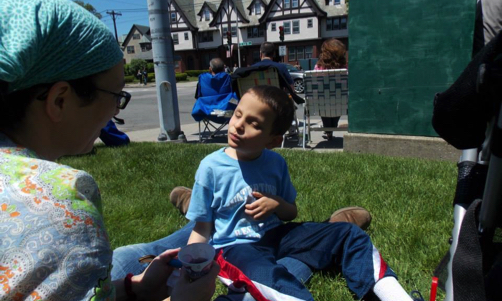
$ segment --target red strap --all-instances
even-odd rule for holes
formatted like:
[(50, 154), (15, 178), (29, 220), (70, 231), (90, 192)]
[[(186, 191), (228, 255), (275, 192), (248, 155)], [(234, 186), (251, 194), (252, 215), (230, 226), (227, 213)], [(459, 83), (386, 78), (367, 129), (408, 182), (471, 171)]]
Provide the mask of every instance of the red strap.
[(222, 255), (224, 250), (220, 250), (216, 257), (216, 262), (220, 265), (220, 269), (219, 276), (233, 281), (233, 285), (237, 288), (245, 287), (246, 289), (252, 296), (256, 301), (271, 301), (266, 299), (259, 290), (249, 278), (240, 270), (236, 267), (225, 260)]

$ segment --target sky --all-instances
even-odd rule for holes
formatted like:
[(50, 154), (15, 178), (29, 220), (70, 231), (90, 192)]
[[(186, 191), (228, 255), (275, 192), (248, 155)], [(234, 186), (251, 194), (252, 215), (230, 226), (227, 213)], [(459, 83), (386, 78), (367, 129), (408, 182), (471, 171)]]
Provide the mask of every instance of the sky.
[(147, 0), (84, 0), (84, 2), (93, 5), (95, 8), (102, 16), (101, 20), (105, 23), (112, 33), (114, 33), (114, 27), (112, 17), (111, 15), (107, 14), (107, 10), (111, 12), (113, 10), (122, 14), (121, 16), (116, 16), (117, 35), (120, 36), (128, 33), (134, 23), (135, 24), (149, 26), (147, 4)]

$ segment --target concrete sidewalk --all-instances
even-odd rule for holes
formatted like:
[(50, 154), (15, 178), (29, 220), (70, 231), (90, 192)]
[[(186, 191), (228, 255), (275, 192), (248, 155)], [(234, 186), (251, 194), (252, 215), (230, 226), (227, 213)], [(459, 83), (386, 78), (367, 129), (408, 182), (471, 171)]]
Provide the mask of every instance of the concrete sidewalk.
[[(306, 149), (308, 150), (325, 151), (343, 151), (343, 135), (347, 133), (347, 131), (342, 131), (334, 132), (332, 140), (328, 141), (322, 138), (323, 132), (321, 131), (311, 131), (311, 142), (307, 142)], [(154, 128), (156, 129), (151, 129), (125, 132), (133, 142), (158, 142), (157, 139), (160, 133), (160, 128)], [(183, 131), (187, 140), (186, 143), (199, 143), (199, 123), (193, 123), (189, 124), (181, 125), (181, 131)], [(217, 144), (221, 144), (223, 145), (227, 143), (226, 131), (227, 127), (222, 130), (222, 134), (215, 137), (215, 138), (204, 141), (203, 143)], [(302, 149), (302, 141), (292, 138), (287, 138), (284, 147), (288, 149)], [(316, 120), (312, 119), (311, 123), (313, 127), (320, 124), (321, 120)], [(179, 143), (182, 141), (168, 141), (166, 143)], [(300, 133), (302, 133), (303, 129), (301, 123), (300, 128)]]

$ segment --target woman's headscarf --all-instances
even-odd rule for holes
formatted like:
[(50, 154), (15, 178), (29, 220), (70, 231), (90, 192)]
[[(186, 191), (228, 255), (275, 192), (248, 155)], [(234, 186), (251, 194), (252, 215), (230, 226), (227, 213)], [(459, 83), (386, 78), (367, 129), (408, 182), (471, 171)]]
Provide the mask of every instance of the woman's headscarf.
[(123, 54), (113, 35), (104, 23), (83, 8), (69, 0), (0, 0), (0, 82), (4, 89), (0, 93), (7, 93), (31, 87), (37, 84), (76, 79), (101, 72), (111, 68), (123, 59)]

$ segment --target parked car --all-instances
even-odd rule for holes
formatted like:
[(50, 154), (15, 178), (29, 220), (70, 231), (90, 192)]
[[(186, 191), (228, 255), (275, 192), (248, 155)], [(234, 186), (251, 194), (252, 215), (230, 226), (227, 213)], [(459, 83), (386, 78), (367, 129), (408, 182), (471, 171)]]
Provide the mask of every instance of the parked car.
[(296, 93), (302, 93), (304, 92), (304, 88), (303, 77), (304, 71), (298, 69), (292, 65), (286, 64), (285, 64), (291, 77), (292, 77), (294, 84), (294, 89)]

